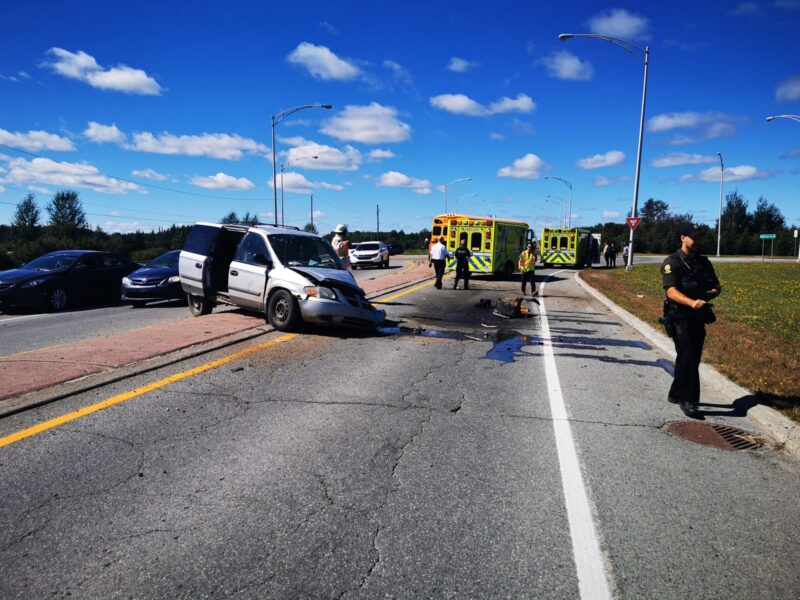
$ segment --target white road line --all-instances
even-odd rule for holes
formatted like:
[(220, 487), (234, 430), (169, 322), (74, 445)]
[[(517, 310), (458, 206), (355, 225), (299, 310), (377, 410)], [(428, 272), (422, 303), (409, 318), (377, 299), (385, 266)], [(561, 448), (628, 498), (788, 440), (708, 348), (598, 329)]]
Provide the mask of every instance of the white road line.
[[(557, 370), (545, 305), (544, 295), (545, 281), (540, 285), (540, 319), (542, 334), (546, 379), (566, 506), (581, 599), (586, 600), (593, 599), (602, 600), (611, 598), (609, 583), (586, 489), (573, 439)], [(556, 275), (559, 271), (549, 276)]]
[(4, 318), (0, 319), (0, 325), (5, 324), (3, 323), (11, 322), (19, 320), (35, 318), (43, 318), (55, 315), (33, 314), (35, 315), (30, 315), (15, 317)]

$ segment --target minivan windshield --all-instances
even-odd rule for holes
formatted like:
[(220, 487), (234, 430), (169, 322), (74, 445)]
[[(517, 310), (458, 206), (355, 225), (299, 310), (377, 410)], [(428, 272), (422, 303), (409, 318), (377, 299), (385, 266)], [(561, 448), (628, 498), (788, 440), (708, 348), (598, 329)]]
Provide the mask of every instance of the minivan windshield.
[(271, 246), (277, 257), (284, 266), (290, 267), (295, 266), (340, 269), (344, 269), (330, 244), (321, 238), (301, 235), (293, 235), (273, 234), (268, 237)]
[(26, 264), (24, 268), (26, 269), (46, 271), (58, 271), (67, 269), (76, 261), (77, 256), (73, 255), (57, 254), (43, 255)]

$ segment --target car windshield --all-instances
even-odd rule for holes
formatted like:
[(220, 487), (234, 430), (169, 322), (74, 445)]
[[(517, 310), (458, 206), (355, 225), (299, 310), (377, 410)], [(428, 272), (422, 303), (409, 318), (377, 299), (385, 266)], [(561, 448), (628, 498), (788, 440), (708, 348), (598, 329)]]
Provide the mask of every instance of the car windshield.
[(330, 244), (321, 238), (301, 235), (286, 235), (276, 234), (269, 236), (269, 241), (278, 259), (287, 267), (297, 266), (342, 269), (343, 267)]
[(77, 257), (72, 255), (56, 254), (54, 255), (50, 254), (37, 258), (25, 265), (26, 269), (45, 271), (58, 271), (68, 269), (77, 259)]
[(170, 251), (152, 260), (147, 266), (150, 268), (177, 268), (180, 251)]
[(376, 242), (371, 242), (367, 243), (363, 243), (359, 244), (358, 249), (358, 250), (363, 251), (375, 251), (379, 249), (379, 244)]

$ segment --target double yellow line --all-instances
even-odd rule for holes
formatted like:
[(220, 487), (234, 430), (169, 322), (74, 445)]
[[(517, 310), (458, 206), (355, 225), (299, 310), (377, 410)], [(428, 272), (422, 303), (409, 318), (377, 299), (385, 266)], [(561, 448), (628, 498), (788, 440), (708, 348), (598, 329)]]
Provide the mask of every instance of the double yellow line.
[(40, 433), (126, 401), (163, 387), (224, 365), (249, 355), (287, 341), (297, 336), (297, 334), (287, 334), (278, 338), (205, 364), (186, 371), (181, 372), (125, 393), (119, 394), (102, 401), (30, 427), (0, 438), (0, 447), (4, 447)]

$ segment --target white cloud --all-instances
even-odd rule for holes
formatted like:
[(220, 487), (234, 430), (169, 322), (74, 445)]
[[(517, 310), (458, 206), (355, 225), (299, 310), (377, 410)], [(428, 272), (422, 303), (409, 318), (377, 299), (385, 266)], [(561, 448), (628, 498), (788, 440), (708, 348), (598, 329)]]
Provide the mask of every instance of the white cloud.
[(380, 176), (377, 183), (378, 187), (403, 187), (408, 188), (418, 194), (431, 194), (431, 184), (430, 180), (413, 178), (396, 171), (389, 171)]
[(143, 225), (137, 221), (128, 222), (122, 221), (113, 221), (109, 220), (101, 224), (101, 228), (107, 233), (134, 233), (138, 231), (143, 231), (148, 227), (152, 230), (152, 226), (147, 226)]
[(397, 109), (374, 102), (367, 106), (347, 105), (342, 113), (327, 119), (320, 131), (325, 134), (343, 141), (353, 141), (368, 144), (403, 142), (410, 138), (411, 126), (397, 119)]
[(306, 42), (302, 42), (287, 56), (287, 60), (291, 63), (304, 66), (314, 78), (325, 80), (352, 80), (360, 75), (360, 69), (352, 63), (339, 57), (326, 46), (319, 46)]
[(492, 132), (489, 134), (489, 138), (496, 141), (500, 141), (505, 140), (505, 136), (502, 134), (496, 132)]
[(596, 154), (590, 157), (580, 159), (575, 163), (579, 168), (587, 170), (613, 166), (620, 164), (625, 161), (626, 158), (624, 152), (613, 150), (603, 154)]
[(136, 170), (132, 171), (131, 176), (139, 177), (156, 181), (163, 181), (167, 180), (169, 176), (165, 175), (153, 170), (148, 168), (143, 170)]
[(85, 136), (95, 143), (104, 143), (108, 142), (120, 144), (126, 142), (126, 136), (115, 124), (109, 125), (104, 125), (91, 121), (84, 133)]
[[(289, 140), (294, 147), (283, 153), (285, 157), (284, 164), (288, 166), (293, 166), (316, 170), (329, 170), (348, 171), (357, 170), (362, 161), (362, 155), (357, 149), (349, 145), (345, 146), (342, 150), (298, 137)], [(318, 158), (309, 158), (314, 156)]]
[(622, 176), (615, 178), (611, 178), (604, 176), (597, 176), (594, 181), (594, 185), (600, 187), (604, 187), (620, 183), (626, 182), (630, 180), (630, 176)]
[(785, 80), (778, 85), (775, 94), (776, 101), (796, 101), (800, 100), (800, 75), (795, 75)]
[(75, 150), (75, 146), (70, 139), (43, 131), (30, 131), (26, 133), (16, 132), (10, 132), (0, 128), (0, 143), (12, 147), (32, 152), (43, 150), (64, 151), (71, 151)]
[(19, 77), (26, 79), (31, 79), (31, 77), (27, 72), (23, 71), (19, 71), (18, 74)]
[(728, 12), (729, 15), (734, 16), (749, 16), (761, 14), (761, 7), (755, 2), (741, 2), (732, 10)]
[[(751, 165), (739, 165), (741, 166), (729, 167), (724, 170), (724, 181), (729, 183), (754, 179), (764, 179), (773, 177), (775, 172), (769, 171), (762, 171)], [(695, 179), (698, 181), (712, 183), (719, 183), (720, 179), (720, 169), (716, 167), (711, 167), (700, 172)]]
[(538, 156), (532, 153), (529, 153), (524, 156), (516, 160), (509, 166), (500, 168), (497, 173), (497, 177), (507, 177), (523, 179), (539, 179), (542, 175), (542, 171), (548, 167)]
[(8, 161), (9, 171), (4, 180), (7, 183), (39, 183), (75, 187), (87, 188), (98, 192), (112, 194), (123, 194), (129, 191), (145, 192), (141, 187), (135, 184), (115, 179), (101, 174), (96, 167), (84, 164), (61, 162), (56, 162), (46, 158), (36, 158), (30, 161), (19, 158)]
[(490, 116), (496, 114), (514, 112), (529, 113), (535, 110), (536, 106), (535, 102), (524, 93), (519, 93), (516, 98), (503, 97), (492, 103), (487, 107), (463, 94), (443, 94), (432, 97), (428, 100), (432, 106), (454, 114), (461, 114), (469, 116)]
[(413, 79), (409, 71), (397, 62), (390, 60), (384, 60), (382, 64), (386, 68), (392, 72), (392, 76), (394, 80), (406, 86), (413, 86)]
[(191, 184), (205, 189), (226, 190), (250, 190), (255, 188), (254, 184), (246, 178), (237, 178), (219, 171), (216, 175), (210, 176), (195, 176), (190, 181)]
[(588, 25), (592, 33), (626, 39), (641, 40), (648, 40), (649, 36), (647, 31), (648, 27), (648, 19), (639, 15), (629, 12), (624, 9), (615, 8), (605, 12), (600, 13), (594, 16), (589, 20)]
[(669, 141), (670, 145), (678, 145), (692, 143), (710, 139), (733, 136), (736, 131), (734, 122), (743, 120), (739, 117), (736, 117), (719, 112), (676, 112), (657, 115), (648, 120), (647, 127), (648, 131), (654, 133), (661, 133), (681, 129), (693, 129), (699, 131), (699, 136), (692, 137), (685, 135), (675, 136)]
[(44, 194), (51, 194), (51, 190), (47, 188), (40, 186), (33, 185), (29, 185), (27, 188), (29, 191)]
[(605, 219), (618, 218), (621, 214), (617, 211), (603, 211), (601, 216)]
[(681, 152), (673, 152), (654, 159), (650, 165), (656, 168), (660, 168), (686, 165), (707, 164), (712, 163), (717, 161), (717, 157), (712, 155), (692, 154)]
[(370, 161), (377, 161), (385, 159), (395, 158), (396, 154), (392, 151), (387, 149), (374, 149), (369, 152), (368, 157)]
[(323, 20), (318, 25), (330, 34), (334, 35), (338, 35), (339, 31), (335, 26), (328, 22)]
[(149, 132), (134, 134), (132, 143), (124, 147), (131, 150), (171, 155), (204, 156), (229, 160), (237, 160), (243, 157), (244, 153), (261, 154), (266, 156), (269, 152), (269, 148), (252, 140), (238, 135), (222, 134), (184, 135), (179, 136), (165, 132), (156, 136)]
[[(323, 182), (311, 181), (301, 174), (294, 172), (285, 172), (284, 177), (283, 184), (285, 192), (302, 193), (308, 193), (316, 189), (324, 189), (336, 191), (341, 191), (344, 186)], [(273, 183), (271, 176), (268, 181), (268, 186), (272, 189)], [(280, 178), (278, 178), (278, 186), (280, 186)]]
[(160, 95), (162, 90), (161, 86), (143, 70), (132, 68), (126, 65), (120, 65), (107, 69), (100, 66), (94, 58), (81, 50), (76, 54), (60, 48), (54, 47), (47, 51), (53, 57), (51, 61), (47, 61), (42, 65), (50, 68), (57, 73), (65, 77), (82, 81), (96, 88), (132, 94), (149, 95)]
[(536, 62), (546, 67), (549, 76), (558, 79), (580, 81), (591, 80), (593, 77), (593, 66), (587, 61), (583, 61), (577, 56), (566, 50), (561, 50), (553, 53), (549, 56), (540, 59)]
[(477, 66), (479, 63), (470, 61), (458, 57), (454, 57), (450, 59), (447, 68), (448, 70), (459, 73), (464, 73)]

